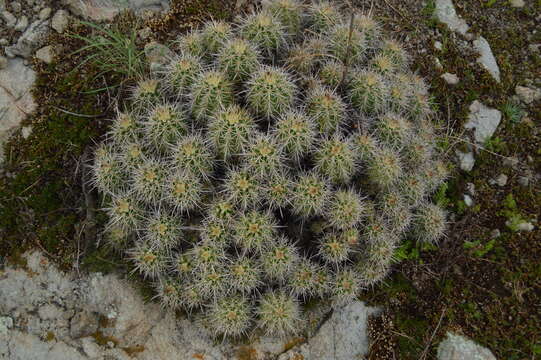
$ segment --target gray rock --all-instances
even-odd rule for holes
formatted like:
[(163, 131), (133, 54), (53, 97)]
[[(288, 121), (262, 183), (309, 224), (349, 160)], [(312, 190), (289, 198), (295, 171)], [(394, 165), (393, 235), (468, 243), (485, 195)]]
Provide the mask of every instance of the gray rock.
[(9, 330), (13, 327), (13, 320), (11, 317), (7, 316), (2, 316), (4, 317), (0, 317), (0, 335), (7, 335)]
[(447, 25), (450, 30), (458, 32), (462, 35), (466, 35), (469, 29), (468, 24), (461, 18), (457, 14), (453, 4), (452, 0), (436, 0), (435, 9), (435, 15), (439, 21)]
[(523, 86), (519, 86), (517, 85), (515, 89), (516, 94), (517, 94), (521, 101), (528, 105), (536, 101), (541, 99), (541, 90), (537, 88), (532, 88)]
[(441, 342), (438, 348), (437, 356), (438, 360), (496, 360), (491, 351), (477, 344), (471, 340), (448, 332), (445, 340)]
[(26, 127), (22, 127), (21, 132), (21, 136), (22, 134), (23, 139), (28, 139), (32, 132), (32, 126), (24, 126)]
[(530, 177), (526, 176), (520, 176), (517, 181), (519, 184), (520, 185), (524, 187), (528, 187), (530, 182)]
[(468, 172), (472, 170), (475, 163), (475, 159), (473, 154), (474, 153), (470, 151), (468, 152), (464, 152), (457, 150), (456, 153), (458, 160), (460, 169), (464, 171)]
[(495, 239), (501, 236), (501, 233), (499, 229), (496, 229), (492, 230), (492, 231), (490, 235), (491, 239)]
[(52, 63), (54, 59), (55, 54), (54, 49), (52, 45), (48, 45), (38, 50), (35, 55), (36, 58), (48, 64)]
[[(535, 227), (532, 223), (528, 222), (524, 222), (517, 225), (517, 231), (522, 232), (532, 232)], [(507, 222), (506, 223), (507, 225)]]
[(154, 41), (151, 41), (145, 45), (144, 50), (148, 63), (153, 64), (153, 63), (162, 65), (170, 62), (174, 55), (174, 53), (166, 46)]
[(2, 56), (0, 56), (0, 70), (5, 69), (7, 67), (8, 63), (8, 59), (6, 57)]
[(492, 76), (497, 82), (500, 82), (500, 70), (496, 60), (493, 54), (489, 42), (483, 37), (481, 36), (473, 42), (474, 50), (478, 52), (480, 56), (477, 60)]
[(495, 182), (498, 186), (502, 187), (506, 185), (508, 180), (508, 176), (504, 174), (500, 174), (495, 180)]
[(39, 20), (32, 23), (22, 35), (18, 40), (16, 44), (12, 46), (6, 48), (6, 55), (10, 55), (19, 56), (26, 58), (31, 56), (36, 49), (40, 47), (43, 43), (47, 34), (48, 30), (48, 21), (39, 21)]
[(71, 11), (75, 15), (88, 19), (96, 21), (112, 20), (118, 13), (124, 9), (131, 9), (140, 14), (148, 10), (155, 12), (167, 11), (169, 8), (169, 0), (165, 1), (161, 0), (132, 0), (128, 1), (122, 0), (103, 1), (87, 0), (63, 0), (63, 2)]
[(53, 304), (48, 304), (41, 306), (38, 310), (38, 314), (41, 320), (52, 320), (60, 318), (62, 315), (62, 309), (57, 306)]
[(347, 360), (361, 358), (368, 352), (368, 340), (366, 330), (367, 318), (378, 310), (366, 306), (361, 302), (357, 301), (339, 309), (334, 311), (331, 317), (322, 325), (317, 333), (302, 346), (292, 349), (288, 353), (282, 354), (279, 360), (286, 359), (325, 360), (331, 359), (336, 360)]
[(56, 31), (59, 33), (63, 33), (67, 27), (69, 23), (69, 17), (67, 11), (63, 10), (58, 10), (55, 14), (51, 20), (51, 27)]
[(507, 167), (511, 167), (514, 168), (518, 166), (519, 162), (519, 160), (515, 157), (505, 157), (503, 161), (503, 165)]
[(524, 0), (510, 0), (510, 2), (511, 6), (516, 8), (520, 8), (525, 6), (525, 4)]
[(22, 5), (17, 1), (11, 1), (10, 5), (13, 12), (17, 13), (21, 12), (22, 8)]
[(0, 15), (4, 21), (7, 28), (13, 28), (16, 24), (17, 20), (16, 18), (11, 12), (7, 11), (2, 11), (2, 13), (0, 13)]
[(468, 193), (472, 196), (475, 196), (475, 184), (470, 182), (471, 183), (466, 183), (466, 189)]
[(13, 132), (17, 129), (24, 118), (37, 107), (30, 92), (36, 77), (34, 72), (31, 68), (24, 65), (22, 59), (10, 59), (4, 68), (0, 70), (0, 165), (3, 161), (3, 144)]
[(473, 200), (470, 195), (466, 194), (463, 195), (463, 200), (466, 206), (471, 207), (473, 204)]
[(28, 22), (29, 24), (28, 18), (25, 16), (21, 16), (14, 27), (14, 30), (16, 31), (23, 32), (28, 26)]
[(50, 7), (45, 7), (47, 8), (43, 8), (39, 13), (38, 18), (43, 21), (44, 20), (48, 19), (51, 16), (52, 10)]
[(5, 38), (1, 38), (0, 40), (0, 44), (1, 46), (5, 46), (9, 44), (9, 41)]
[(443, 47), (443, 44), (439, 41), (435, 41), (434, 44), (434, 48), (437, 50), (441, 51)]
[(89, 336), (97, 331), (98, 327), (98, 320), (96, 316), (91, 313), (87, 311), (80, 311), (71, 319), (70, 324), (70, 333), (71, 337), (76, 339)]
[(0, 0), (0, 12), (4, 11), (5, 9), (5, 0)]
[(458, 84), (459, 80), (458, 76), (454, 74), (448, 73), (444, 73), (441, 77), (446, 83), (450, 85), (454, 85)]
[(484, 144), (495, 132), (501, 120), (501, 112), (495, 109), (490, 108), (475, 100), (469, 107), (470, 112), (468, 116), (468, 120), (464, 127), (467, 129), (474, 129), (474, 134), (475, 142), (479, 144)]

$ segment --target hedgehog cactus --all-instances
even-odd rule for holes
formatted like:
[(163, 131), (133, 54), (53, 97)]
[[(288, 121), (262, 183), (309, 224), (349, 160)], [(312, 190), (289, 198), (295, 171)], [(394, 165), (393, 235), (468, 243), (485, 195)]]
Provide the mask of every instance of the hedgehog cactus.
[(436, 147), (438, 132), (434, 129), (427, 88), (421, 78), (408, 71), (409, 57), (399, 42), (385, 37), (378, 23), (368, 15), (355, 15), (353, 25), (331, 1), (321, 1), (307, 6), (297, 0), (264, 0), (262, 10), (231, 23), (212, 21), (177, 40), (180, 51), (156, 76), (139, 80), (132, 90), (128, 111), (118, 112), (104, 141), (95, 151), (93, 185), (103, 194), (109, 219), (104, 236), (105, 244), (126, 254), (133, 263), (133, 270), (154, 284), (157, 299), (166, 307), (193, 312), (217, 336), (240, 337), (253, 330), (281, 336), (302, 331), (303, 318), (302, 305), (315, 299), (327, 299), (335, 307), (354, 300), (361, 290), (381, 282), (390, 273), (402, 238), (435, 244), (445, 234), (446, 212), (429, 199), (446, 178), (448, 170)]

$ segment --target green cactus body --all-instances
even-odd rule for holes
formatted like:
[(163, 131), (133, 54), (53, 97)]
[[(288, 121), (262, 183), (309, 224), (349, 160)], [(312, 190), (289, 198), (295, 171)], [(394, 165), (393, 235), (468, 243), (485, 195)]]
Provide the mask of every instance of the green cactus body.
[(160, 301), (163, 307), (168, 308), (175, 310), (180, 308), (181, 304), (181, 290), (179, 281), (175, 278), (171, 277), (161, 278), (157, 283), (156, 286), (157, 297), (161, 300)]
[(377, 48), (379, 44), (381, 37), (381, 27), (371, 16), (366, 14), (363, 14), (354, 18), (354, 25), (358, 31), (364, 35), (367, 41), (369, 47), (373, 48)]
[(340, 304), (351, 302), (356, 296), (356, 295), (360, 290), (360, 278), (358, 274), (353, 269), (345, 268), (345, 269), (338, 271), (335, 275), (332, 281), (331, 286), (332, 296), (335, 303)]
[(426, 203), (419, 206), (419, 207), (414, 215), (413, 224), (413, 232), (419, 242), (434, 243), (443, 236), (447, 225), (446, 220), (446, 215), (444, 210), (435, 204)]
[(101, 191), (108, 194), (114, 194), (124, 189), (127, 172), (120, 156), (109, 146), (105, 146), (101, 145), (96, 151), (96, 154), (92, 168), (94, 177), (93, 184)]
[(297, 332), (301, 321), (301, 314), (300, 307), (297, 301), (286, 293), (282, 292), (269, 291), (261, 296), (257, 312), (259, 319), (259, 326), (264, 330), (266, 334), (283, 337), (283, 336)]
[(263, 52), (265, 52), (267, 56), (272, 57), (275, 52), (285, 44), (286, 33), (286, 29), (275, 15), (267, 11), (262, 12), (250, 15), (244, 19), (240, 26), (240, 33), (243, 37), (252, 42)]
[(146, 106), (153, 103), (154, 101), (159, 100), (160, 96), (161, 85), (159, 81), (155, 79), (142, 79), (133, 87), (131, 93), (131, 97), (135, 104), (137, 110)]
[(218, 53), (224, 45), (225, 42), (231, 37), (232, 33), (232, 28), (230, 24), (222, 21), (216, 21), (210, 20), (201, 31), (203, 44), (207, 53), (213, 54), (213, 55)]
[(373, 184), (382, 189), (387, 189), (396, 183), (403, 172), (400, 158), (397, 153), (388, 148), (381, 147), (375, 151), (371, 159), (367, 163), (367, 174), (369, 179)]
[(224, 196), (234, 204), (237, 204), (240, 208), (244, 209), (255, 206), (261, 202), (261, 195), (262, 195), (259, 183), (256, 177), (250, 172), (245, 169), (238, 170), (230, 170), (224, 182)]
[(286, 113), (276, 122), (274, 135), (279, 143), (283, 144), (285, 152), (292, 157), (295, 161), (299, 161), (303, 156), (307, 154), (312, 150), (314, 141), (316, 134), (315, 124), (313, 120), (302, 112), (298, 111), (291, 111)]
[(357, 168), (355, 152), (351, 143), (346, 139), (339, 135), (336, 135), (331, 138), (322, 141), (319, 147), (315, 152), (314, 158), (315, 162), (315, 168), (319, 172), (326, 178), (330, 179), (333, 183), (348, 183), (355, 173)]
[(191, 98), (192, 96), (191, 107), (192, 113), (195, 119), (200, 122), (208, 120), (211, 117), (218, 111), (231, 105), (234, 99), (232, 83), (228, 80), (226, 75), (222, 72), (213, 70), (209, 70), (200, 74), (194, 83), (191, 89)]
[(311, 91), (306, 101), (306, 113), (314, 119), (317, 125), (318, 130), (323, 136), (332, 135), (339, 129), (344, 120), (346, 107), (342, 99), (333, 91), (322, 87), (318, 87)]
[(296, 0), (271, 0), (263, 3), (265, 9), (274, 14), (279, 20), (286, 30), (287, 34), (290, 36), (295, 36), (300, 32), (302, 23), (302, 6), (300, 2)]
[(307, 218), (322, 214), (330, 198), (330, 190), (329, 184), (318, 175), (314, 173), (300, 175), (294, 185), (293, 192), (293, 201), (292, 206), (295, 213), (303, 218)]
[(284, 209), (290, 204), (293, 184), (288, 175), (282, 173), (278, 173), (271, 176), (269, 180), (265, 183), (264, 188), (266, 193), (265, 197), (270, 209)]
[(309, 20), (313, 29), (318, 32), (323, 33), (327, 32), (329, 30), (334, 26), (339, 23), (342, 17), (338, 8), (334, 6), (331, 2), (327, 1), (320, 1), (310, 5), (308, 13), (309, 15)]
[(157, 211), (150, 219), (148, 219), (144, 227), (145, 238), (148, 243), (155, 248), (161, 249), (162, 248), (168, 250), (177, 246), (182, 238), (181, 229), (180, 231), (181, 225), (177, 218), (161, 211)]
[(203, 135), (197, 134), (182, 137), (172, 148), (172, 153), (173, 165), (177, 168), (182, 169), (202, 179), (207, 180), (213, 171), (214, 159), (211, 149)]
[[(329, 60), (324, 63), (321, 67), (318, 74), (319, 77), (323, 83), (325, 85), (332, 89), (336, 89), (341, 84), (344, 74), (345, 69), (343, 64), (335, 60)], [(349, 83), (349, 77), (345, 82), (346, 84)]]
[(376, 125), (376, 130), (378, 138), (381, 139), (382, 143), (394, 148), (401, 148), (411, 140), (411, 132), (410, 123), (406, 119), (395, 113), (387, 112), (379, 118), (379, 120)]
[(206, 56), (205, 43), (203, 38), (203, 34), (199, 31), (193, 31), (179, 38), (177, 42), (179, 47), (183, 53), (197, 58), (202, 58)]
[(155, 279), (163, 272), (167, 265), (167, 254), (165, 250), (166, 249), (153, 247), (151, 244), (145, 241), (137, 242), (135, 248), (129, 251), (129, 255), (134, 264), (134, 269), (146, 278), (150, 278)]
[(333, 195), (326, 212), (326, 216), (330, 225), (339, 230), (344, 230), (356, 226), (361, 220), (364, 214), (364, 208), (362, 204), (361, 197), (353, 190), (338, 190)]
[(178, 212), (188, 212), (197, 209), (200, 205), (202, 194), (202, 184), (198, 177), (181, 169), (179, 169), (172, 172), (168, 177), (164, 185), (163, 196), (169, 205)]
[(233, 105), (220, 111), (210, 120), (209, 127), (209, 136), (214, 146), (217, 150), (221, 157), (227, 159), (234, 155), (237, 155), (246, 151), (251, 139), (255, 133), (255, 121), (246, 110), (236, 105)]
[(252, 319), (251, 312), (251, 307), (245, 297), (238, 295), (221, 299), (213, 304), (208, 312), (207, 317), (208, 322), (212, 324), (214, 332), (218, 335), (237, 337), (244, 335), (247, 331)]
[(331, 54), (338, 60), (344, 63), (357, 63), (363, 60), (364, 57), (367, 50), (367, 42), (365, 36), (355, 28), (351, 28), (349, 24), (339, 24), (332, 28), (329, 34), (329, 49)]
[(266, 275), (268, 277), (273, 280), (281, 281), (283, 282), (290, 274), (298, 261), (299, 257), (295, 246), (291, 245), (285, 237), (280, 237), (262, 253), (261, 258), (262, 268)]
[(349, 82), (350, 94), (350, 100), (355, 109), (363, 113), (370, 114), (376, 114), (382, 112), (385, 107), (388, 100), (388, 87), (382, 76), (380, 74), (370, 71), (362, 70), (364, 71), (359, 71), (354, 74), (350, 83)]
[(199, 58), (188, 54), (181, 54), (173, 59), (164, 72), (164, 76), (170, 91), (178, 97), (183, 96), (187, 96), (189, 95), (188, 91), (194, 83), (198, 75), (203, 71), (203, 67)]
[(261, 135), (254, 138), (245, 155), (247, 167), (260, 178), (264, 178), (270, 175), (277, 174), (281, 169), (283, 161), (283, 156), (282, 147), (277, 142), (275, 137), (267, 135)]
[(318, 36), (311, 37), (301, 44), (295, 45), (289, 52), (286, 59), (286, 67), (295, 71), (299, 74), (306, 76), (308, 76), (318, 68), (323, 62), (326, 59), (328, 50), (326, 41), (322, 38)]
[(262, 283), (261, 278), (262, 278), (261, 269), (257, 262), (248, 256), (240, 256), (230, 265), (229, 270), (232, 286), (238, 291), (244, 294), (252, 291), (258, 287)]
[(250, 212), (240, 214), (233, 227), (234, 241), (244, 252), (262, 252), (270, 244), (272, 244), (276, 233), (276, 225), (275, 220), (270, 213), (262, 213), (254, 210), (248, 211)]
[(337, 266), (342, 263), (348, 260), (351, 254), (352, 249), (349, 244), (343, 241), (339, 234), (340, 233), (331, 232), (326, 234), (325, 234), (321, 241), (319, 250), (318, 254), (325, 262)]
[(259, 57), (260, 57), (259, 53), (254, 46), (246, 40), (240, 38), (236, 38), (226, 42), (217, 56), (218, 68), (229, 76), (230, 79), (234, 81), (244, 81), (254, 72), (260, 67)]
[(267, 119), (274, 118), (292, 106), (296, 96), (297, 89), (289, 74), (280, 68), (267, 66), (264, 66), (254, 73), (247, 83), (246, 99), (251, 109), (257, 114), (266, 117)]
[(168, 151), (168, 145), (176, 143), (187, 131), (187, 121), (184, 114), (176, 105), (170, 104), (164, 104), (162, 105), (157, 105), (151, 110), (143, 123), (143, 128), (145, 135), (148, 140), (155, 148), (161, 152)]

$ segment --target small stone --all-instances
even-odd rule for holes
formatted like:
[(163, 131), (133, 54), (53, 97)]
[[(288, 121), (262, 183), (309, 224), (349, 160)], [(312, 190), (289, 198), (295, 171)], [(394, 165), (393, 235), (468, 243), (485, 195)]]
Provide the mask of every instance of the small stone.
[(471, 207), (473, 204), (473, 200), (470, 195), (466, 194), (464, 194), (463, 197), (464, 202), (466, 206)]
[(32, 131), (32, 126), (24, 126), (26, 127), (22, 127), (21, 132), (21, 136), (22, 134), (23, 139), (27, 139), (30, 135)]
[(63, 33), (67, 27), (69, 22), (69, 19), (67, 11), (63, 10), (58, 10), (53, 17), (51, 21), (51, 27), (59, 33)]
[(14, 30), (17, 31), (21, 32), (25, 30), (28, 26), (29, 22), (27, 17), (26, 16), (22, 16), (17, 22), (15, 26), (14, 25)]
[(13, 12), (18, 13), (22, 10), (22, 5), (17, 1), (12, 1), (10, 5)]
[(459, 80), (459, 78), (454, 74), (448, 73), (444, 73), (446, 74), (441, 75), (441, 78), (445, 80), (447, 84), (451, 85), (455, 85), (458, 84)]
[(42, 21), (47, 19), (51, 16), (52, 10), (50, 7), (46, 7), (40, 11), (38, 16), (41, 21), (42, 19)]
[(435, 9), (435, 14), (439, 21), (447, 25), (450, 30), (458, 32), (462, 35), (466, 35), (469, 29), (469, 27), (465, 21), (457, 15), (456, 11), (453, 4), (452, 0), (436, 0)]
[(5, 335), (9, 332), (7, 331), (13, 327), (13, 319), (10, 317), (6, 316), (4, 317), (0, 317), (0, 335)]
[(143, 28), (138, 34), (140, 38), (140, 39), (144, 40), (148, 40), (151, 36), (152, 35), (152, 31), (151, 28), (147, 27)]
[(443, 67), (440, 61), (437, 57), (434, 57), (434, 62), (435, 66), (438, 70), (442, 70), (443, 68)]
[(442, 43), (439, 41), (435, 41), (434, 44), (434, 48), (437, 50), (441, 51), (443, 47)]
[(524, 0), (510, 0), (510, 2), (511, 6), (516, 8), (520, 8), (525, 6), (525, 4)]
[(508, 180), (508, 176), (504, 174), (500, 174), (495, 180), (495, 182), (498, 186), (502, 187), (506, 185)]
[(496, 360), (495, 356), (493, 355), (491, 351), (477, 344), (471, 340), (461, 336), (450, 333), (447, 333), (446, 339), (439, 344), (437, 352), (437, 360), (444, 360)]
[(99, 357), (101, 353), (100, 347), (96, 343), (92, 337), (86, 337), (82, 339), (81, 340), (82, 348), (84, 353), (90, 358), (94, 359)]
[(534, 229), (534, 225), (532, 223), (528, 222), (526, 222), (518, 224), (517, 229), (517, 231), (522, 232), (530, 232)]
[(107, 346), (111, 349), (115, 347), (115, 343), (112, 341), (108, 341), (107, 344)]
[(480, 36), (478, 39), (473, 42), (474, 49), (478, 52), (480, 56), (477, 60), (492, 76), (497, 82), (500, 82), (500, 70), (496, 60), (494, 56), (489, 43), (484, 37)]
[(492, 230), (492, 231), (490, 235), (491, 239), (495, 239), (501, 236), (501, 233), (499, 229), (496, 229)]
[(7, 28), (12, 28), (16, 25), (17, 21), (16, 17), (10, 12), (8, 11), (4, 11), (0, 14), (5, 23)]
[(147, 59), (150, 64), (156, 63), (159, 64), (165, 64), (169, 63), (174, 55), (172, 51), (167, 47), (155, 41), (151, 41), (145, 45), (144, 50)]
[(527, 176), (520, 176), (517, 181), (519, 185), (523, 186), (524, 187), (528, 187), (530, 182), (530, 178)]
[(38, 313), (39, 317), (43, 320), (55, 320), (59, 318), (62, 314), (62, 311), (59, 307), (52, 304), (45, 304), (38, 309)]
[(469, 107), (470, 112), (468, 116), (468, 120), (464, 127), (467, 129), (475, 129), (474, 133), (475, 141), (479, 144), (484, 144), (495, 132), (501, 120), (502, 115), (500, 111), (486, 106), (479, 101), (475, 100)]
[(523, 86), (519, 86), (517, 85), (515, 89), (516, 93), (522, 102), (523, 102), (528, 105), (540, 99), (541, 99), (541, 90), (536, 88), (532, 88)]
[(8, 63), (8, 59), (6, 57), (2, 56), (0, 56), (0, 70), (1, 70), (7, 67)]
[(503, 161), (503, 165), (507, 167), (511, 167), (514, 168), (518, 166), (519, 162), (519, 161), (517, 158), (513, 157), (505, 157)]
[(456, 152), (459, 162), (460, 169), (464, 171), (468, 172), (472, 170), (475, 163), (473, 152), (469, 152), (465, 153), (461, 151), (457, 150)]
[(475, 194), (475, 184), (470, 182), (466, 184), (466, 189), (468, 193), (472, 196), (476, 195)]
[(52, 45), (48, 45), (38, 50), (35, 55), (36, 58), (48, 64), (52, 63), (54, 60), (54, 50)]
[(530, 44), (528, 47), (529, 51), (533, 53), (535, 53), (539, 52), (541, 48), (541, 44)]
[(1, 46), (5, 46), (9, 44), (9, 42), (6, 38), (2, 38), (1, 40), (0, 38), (0, 44)]

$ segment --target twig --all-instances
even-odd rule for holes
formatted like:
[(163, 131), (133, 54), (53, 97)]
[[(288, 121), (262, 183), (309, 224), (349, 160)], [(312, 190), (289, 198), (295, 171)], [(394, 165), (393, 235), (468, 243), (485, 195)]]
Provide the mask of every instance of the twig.
[(510, 159), (509, 157), (498, 154), (487, 149), (482, 146), (471, 142), (462, 138), (453, 136), (452, 135), (448, 135), (448, 137), (457, 140), (457, 142), (463, 142), (473, 146), (478, 149), (485, 151), (493, 155), (506, 159)]
[(344, 68), (340, 85), (341, 86), (344, 84), (347, 74), (349, 66), (349, 60), (351, 45), (351, 41), (352, 37), (353, 29), (355, 14), (353, 8), (350, 8), (351, 14), (350, 20), (350, 24), (348, 38), (348, 42), (346, 52), (346, 56), (344, 60)]
[(441, 314), (437, 325), (433, 332), (419, 359), (420, 360), (424, 360), (428, 354), (429, 348), (441, 324), (443, 318), (446, 312), (446, 309), (444, 308)]

